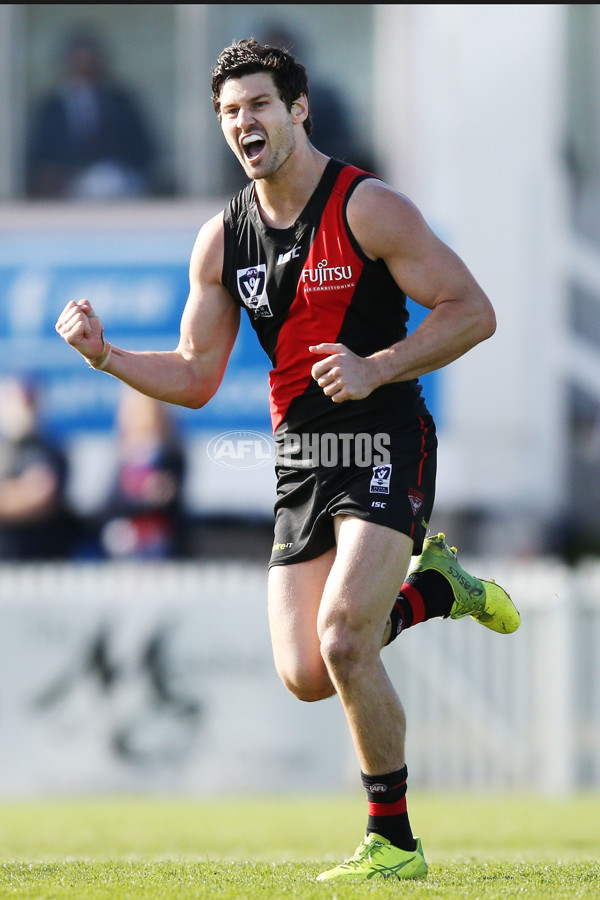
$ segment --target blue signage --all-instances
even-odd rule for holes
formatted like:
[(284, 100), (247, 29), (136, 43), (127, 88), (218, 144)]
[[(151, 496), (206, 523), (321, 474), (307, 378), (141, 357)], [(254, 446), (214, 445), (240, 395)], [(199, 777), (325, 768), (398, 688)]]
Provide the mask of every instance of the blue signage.
[[(89, 298), (101, 319), (108, 338), (117, 345), (130, 350), (173, 350), (178, 344), (180, 320), (188, 291), (188, 264), (98, 264), (46, 265), (42, 270), (21, 266), (0, 266), (0, 374), (23, 374), (39, 382), (45, 428), (58, 437), (67, 438), (75, 432), (109, 429), (113, 427), (120, 386), (117, 380), (90, 370), (79, 354), (65, 343), (55, 331), (56, 320), (69, 299)], [(226, 375), (217, 396), (203, 409), (194, 411), (173, 407), (174, 414), (186, 428), (221, 429), (229, 427), (269, 430), (268, 399), (268, 361), (244, 315)]]

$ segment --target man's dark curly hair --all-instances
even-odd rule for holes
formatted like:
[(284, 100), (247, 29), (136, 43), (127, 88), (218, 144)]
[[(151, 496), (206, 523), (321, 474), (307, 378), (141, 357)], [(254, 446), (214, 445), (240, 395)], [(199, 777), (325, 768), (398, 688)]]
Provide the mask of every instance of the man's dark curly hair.
[[(301, 94), (309, 95), (306, 69), (291, 53), (273, 46), (262, 45), (252, 38), (233, 42), (220, 53), (212, 73), (212, 98), (215, 111), (220, 117), (220, 95), (224, 82), (231, 77), (241, 77), (259, 72), (265, 72), (271, 74), (275, 85), (288, 111)], [(312, 130), (312, 121), (309, 114), (303, 125), (308, 136)]]

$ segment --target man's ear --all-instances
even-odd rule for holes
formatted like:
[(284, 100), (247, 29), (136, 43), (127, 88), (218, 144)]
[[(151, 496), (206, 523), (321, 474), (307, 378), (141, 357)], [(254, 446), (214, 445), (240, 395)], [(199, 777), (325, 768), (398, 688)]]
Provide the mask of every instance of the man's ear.
[(304, 122), (308, 116), (309, 110), (308, 97), (304, 94), (300, 94), (298, 98), (293, 102), (291, 112), (294, 124), (298, 124)]

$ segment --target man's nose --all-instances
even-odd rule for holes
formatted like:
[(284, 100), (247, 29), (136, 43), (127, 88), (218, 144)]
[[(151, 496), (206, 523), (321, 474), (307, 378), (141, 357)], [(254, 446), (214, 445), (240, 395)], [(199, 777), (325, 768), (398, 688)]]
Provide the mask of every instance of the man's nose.
[(246, 126), (253, 121), (253, 115), (250, 109), (242, 107), (239, 108), (236, 124), (240, 129)]

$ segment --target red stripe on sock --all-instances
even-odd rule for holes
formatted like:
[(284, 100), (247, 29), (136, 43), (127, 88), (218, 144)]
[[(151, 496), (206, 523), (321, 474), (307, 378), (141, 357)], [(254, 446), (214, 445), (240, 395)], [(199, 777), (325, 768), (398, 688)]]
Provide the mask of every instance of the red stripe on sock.
[(368, 803), (368, 813), (370, 816), (381, 817), (386, 817), (403, 814), (407, 812), (407, 807), (406, 796), (396, 802), (389, 804), (371, 802), (370, 800)]
[(419, 591), (415, 589), (413, 585), (406, 583), (402, 585), (401, 592), (410, 602), (413, 613), (413, 625), (423, 622), (425, 618), (425, 603)]

